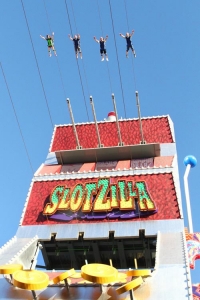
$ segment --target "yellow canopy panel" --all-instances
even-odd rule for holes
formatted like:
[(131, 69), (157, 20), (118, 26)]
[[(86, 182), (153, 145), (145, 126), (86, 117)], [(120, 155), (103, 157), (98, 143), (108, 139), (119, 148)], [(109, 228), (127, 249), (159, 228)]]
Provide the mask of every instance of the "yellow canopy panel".
[(110, 265), (99, 264), (93, 263), (95, 264), (90, 264), (84, 265), (81, 269), (81, 276), (86, 280), (94, 283), (98, 283), (102, 284), (106, 283), (117, 282), (118, 280), (118, 270), (113, 267), (109, 266)]
[(16, 271), (13, 275), (13, 283), (16, 287), (27, 290), (38, 290), (43, 289), (47, 287), (49, 283), (49, 278), (47, 274), (43, 272), (35, 270), (18, 270), (20, 271)]
[(0, 274), (12, 274), (17, 271), (19, 270), (23, 270), (23, 265), (19, 264), (10, 264), (6, 265), (1, 265), (0, 268)]

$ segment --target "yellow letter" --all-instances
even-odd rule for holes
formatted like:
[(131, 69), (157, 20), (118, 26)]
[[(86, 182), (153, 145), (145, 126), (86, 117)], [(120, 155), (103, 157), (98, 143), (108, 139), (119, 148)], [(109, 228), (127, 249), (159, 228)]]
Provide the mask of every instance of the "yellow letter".
[(83, 201), (84, 189), (82, 184), (78, 184), (74, 187), (74, 191), (73, 189), (70, 199), (70, 209), (74, 212), (78, 211), (79, 210), (81, 206)]
[(44, 209), (43, 214), (47, 214), (50, 215), (54, 214), (57, 209), (58, 206), (61, 198), (63, 194), (64, 188), (64, 186), (56, 186), (53, 190), (50, 197), (50, 203), (46, 204), (45, 208)]
[(98, 182), (98, 186), (99, 190), (95, 200), (94, 202), (93, 211), (95, 212), (108, 211), (112, 210), (111, 209), (110, 197), (109, 199), (107, 196), (109, 189), (109, 179), (105, 178), (106, 179), (99, 179)]

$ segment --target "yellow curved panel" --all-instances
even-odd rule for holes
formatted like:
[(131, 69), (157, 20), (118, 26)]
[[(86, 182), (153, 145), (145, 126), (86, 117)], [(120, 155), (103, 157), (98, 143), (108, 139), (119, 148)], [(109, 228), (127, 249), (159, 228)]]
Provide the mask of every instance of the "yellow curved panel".
[(92, 282), (85, 280), (81, 280), (83, 281), (80, 281), (76, 284), (88, 284), (86, 283), (90, 284), (89, 283), (91, 284)]
[(23, 266), (20, 264), (10, 264), (6, 265), (1, 265), (0, 268), (0, 274), (12, 274), (17, 271), (19, 270), (23, 270)]
[(143, 276), (141, 277), (151, 276), (151, 270), (144, 269), (142, 270), (130, 270), (126, 272), (127, 276), (134, 276), (132, 277)]
[(140, 286), (143, 282), (142, 277), (139, 277), (135, 279), (116, 289), (116, 291), (119, 295), (124, 293), (128, 291), (136, 288)]
[(53, 281), (56, 285), (58, 282), (65, 280), (63, 279), (66, 279), (74, 274), (75, 274), (75, 272), (74, 268), (72, 269), (71, 269), (59, 275), (54, 278), (53, 277)]
[(70, 275), (70, 277), (76, 279), (81, 278), (81, 273), (77, 273), (79, 272), (75, 273), (72, 275)]
[(115, 268), (108, 265), (101, 264), (97, 264), (93, 263), (95, 264), (90, 264), (84, 265), (81, 269), (81, 277), (84, 279), (94, 283), (99, 283), (101, 284), (106, 283), (117, 282), (118, 280), (118, 272)]
[(49, 283), (49, 278), (47, 274), (43, 272), (35, 270), (19, 270), (21, 271), (16, 271), (13, 275), (13, 283), (16, 287), (27, 290), (39, 290), (47, 287)]
[(122, 283), (126, 283), (127, 281), (127, 275), (124, 273), (118, 273), (118, 280), (117, 281)]

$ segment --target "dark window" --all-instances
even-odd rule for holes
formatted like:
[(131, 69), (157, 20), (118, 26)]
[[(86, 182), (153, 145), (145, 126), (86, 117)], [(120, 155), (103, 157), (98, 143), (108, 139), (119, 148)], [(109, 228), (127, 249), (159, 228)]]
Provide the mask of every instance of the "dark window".
[(42, 252), (44, 261), (47, 269), (63, 270), (71, 268), (80, 269), (85, 263), (99, 263), (108, 264), (112, 261), (113, 266), (119, 269), (135, 268), (135, 263), (137, 263), (138, 268), (154, 268), (155, 264), (156, 246), (157, 237), (147, 237), (143, 234), (136, 238), (122, 238), (118, 239), (114, 237), (113, 231), (109, 236), (109, 239), (95, 240), (85, 240), (83, 232), (78, 240), (68, 241), (50, 240), (52, 241), (41, 241), (43, 247)]

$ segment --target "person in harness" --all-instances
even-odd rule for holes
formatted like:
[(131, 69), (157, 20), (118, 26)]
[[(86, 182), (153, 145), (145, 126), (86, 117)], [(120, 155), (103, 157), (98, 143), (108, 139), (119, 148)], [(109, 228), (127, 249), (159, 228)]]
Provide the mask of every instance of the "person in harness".
[(108, 38), (108, 34), (105, 38), (101, 37), (100, 36), (100, 40), (97, 40), (95, 36), (94, 35), (94, 40), (98, 43), (100, 44), (100, 49), (101, 61), (104, 61), (104, 55), (106, 59), (108, 62), (108, 57), (106, 49), (105, 44)]
[(52, 35), (46, 35), (46, 37), (42, 37), (44, 36), (40, 35), (41, 38), (47, 41), (48, 52), (50, 57), (51, 57), (51, 48), (53, 51), (55, 56), (57, 56), (56, 51), (54, 45), (54, 33), (53, 31)]
[(69, 39), (73, 41), (74, 45), (75, 54), (77, 59), (78, 59), (78, 53), (79, 53), (81, 60), (82, 58), (82, 53), (80, 45), (80, 34), (74, 35), (73, 39), (69, 33), (68, 37), (71, 38)]
[(126, 39), (127, 46), (126, 51), (126, 56), (128, 59), (128, 53), (129, 49), (131, 49), (134, 56), (135, 57), (136, 57), (136, 53), (133, 47), (132, 43), (131, 38), (134, 33), (134, 31), (133, 29), (131, 33), (129, 33), (127, 32), (125, 36), (120, 33), (119, 35), (124, 38)]

